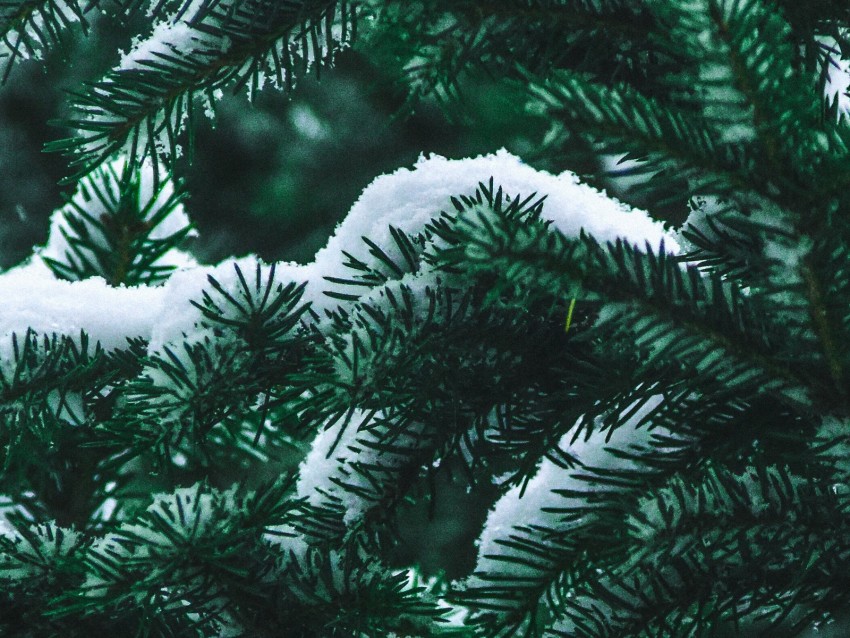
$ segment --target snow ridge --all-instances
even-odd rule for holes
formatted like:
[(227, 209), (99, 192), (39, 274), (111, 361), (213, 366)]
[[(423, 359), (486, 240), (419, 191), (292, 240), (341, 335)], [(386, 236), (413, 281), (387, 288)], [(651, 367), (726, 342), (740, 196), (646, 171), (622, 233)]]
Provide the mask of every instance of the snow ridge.
[[(327, 243), (307, 266), (285, 261), (275, 265), (280, 279), (306, 284), (304, 299), (320, 317), (341, 303), (325, 295), (328, 277), (350, 276), (342, 264), (344, 251), (366, 263), (375, 262), (362, 238), (367, 237), (390, 253), (393, 247), (389, 225), (415, 236), (442, 210), (451, 210), (450, 197), (473, 193), (479, 183), (493, 179), (508, 195), (525, 197), (535, 193), (546, 198), (542, 216), (565, 235), (576, 236), (582, 229), (603, 242), (622, 237), (642, 247), (645, 242), (657, 248), (663, 240), (666, 250), (678, 251), (678, 241), (644, 211), (632, 209), (579, 181), (576, 175), (567, 171), (558, 176), (534, 169), (503, 149), (494, 154), (456, 161), (439, 156), (421, 157), (412, 169), (403, 168), (377, 178), (366, 188)], [(162, 286), (111, 287), (100, 277), (74, 282), (57, 280), (38, 258), (0, 274), (0, 295), (5, 300), (0, 310), (0, 340), (8, 341), (12, 333), (23, 335), (29, 327), (39, 333), (56, 333), (78, 338), (81, 329), (108, 350), (125, 346), (127, 338), (141, 337), (149, 342), (151, 352), (198, 330), (204, 318), (189, 300), (198, 300), (212, 275), (226, 288), (236, 284), (235, 263), (245, 272), (252, 272), (260, 260), (254, 255), (227, 261), (215, 266), (195, 266), (189, 260)], [(54, 217), (50, 239), (42, 254), (51, 255), (61, 247), (61, 221)]]

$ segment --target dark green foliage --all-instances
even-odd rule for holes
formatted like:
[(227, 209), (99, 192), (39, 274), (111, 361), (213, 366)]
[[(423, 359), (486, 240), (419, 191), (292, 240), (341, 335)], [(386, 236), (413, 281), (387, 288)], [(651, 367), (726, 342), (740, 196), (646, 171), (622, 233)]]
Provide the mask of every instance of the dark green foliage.
[(41, 57), (46, 49), (61, 45), (68, 35), (64, 32), (75, 23), (79, 23), (85, 32), (87, 26), (86, 15), (99, 4), (96, 0), (83, 2), (58, 0), (14, 0), (3, 2), (0, 6), (0, 32), (3, 41), (2, 82), (6, 82), (16, 62), (33, 57)]
[[(803, 636), (819, 623), (843, 622), (850, 595), (850, 489), (850, 268), (850, 128), (841, 103), (824, 95), (830, 65), (850, 55), (848, 9), (838, 0), (800, 4), (765, 0), (527, 0), (380, 2), (209, 0), (155, 3), (156, 38), (127, 64), (75, 93), (72, 136), (52, 146), (69, 153), (83, 182), (64, 210), (64, 254), (43, 256), (55, 276), (74, 281), (100, 275), (111, 285), (160, 284), (181, 264), (169, 260), (191, 230), (186, 224), (160, 237), (154, 230), (179, 216), (180, 194), (159, 167), (177, 154), (181, 131), (192, 130), (196, 98), (213, 103), (222, 87), (257, 93), (266, 80), (289, 92), (309, 70), (327, 66), (350, 43), (396, 70), (414, 110), (435, 94), (452, 115), (481, 74), (516, 91), (548, 129), (536, 158), (550, 167), (602, 165), (611, 156), (622, 165), (590, 180), (631, 178), (621, 195), (676, 228), (684, 249), (562, 234), (547, 218), (547, 193), (509, 193), (488, 177), (447, 198), (420, 229), (391, 226), (384, 242), (368, 236), (344, 250), (332, 275), (303, 284), (296, 268), (247, 259), (218, 269), (198, 295), (174, 311), (194, 313), (190, 331), (163, 344), (134, 340), (109, 352), (83, 335), (10, 334), (0, 366), (0, 432), (5, 529), (0, 536), (0, 627), (10, 635), (246, 636), (466, 636), (470, 637)], [(481, 532), (474, 571), (455, 581), (396, 564), (406, 512), (418, 504), (433, 506), (451, 483), (496, 503), (489, 519), (460, 522)], [(50, 12), (52, 4), (18, 3), (4, 19), (9, 33)], [(55, 45), (67, 25), (55, 15), (46, 32), (21, 41), (26, 50)], [(100, 163), (123, 149), (126, 169)], [(142, 3), (122, 3), (119, 10), (137, 15)], [(78, 21), (95, 6), (73, 7)]]
[(53, 231), (61, 234), (67, 247), (62, 255), (44, 256), (44, 261), (57, 277), (70, 280), (80, 280), (95, 276), (102, 277), (113, 286), (159, 283), (167, 279), (177, 265), (168, 262), (170, 252), (182, 244), (193, 228), (188, 224), (170, 229), (163, 234), (161, 227), (168, 217), (180, 224), (179, 214), (174, 215), (181, 203), (182, 193), (174, 188), (169, 178), (161, 179), (129, 161), (123, 167), (112, 163), (98, 168), (82, 180), (74, 197), (69, 199), (62, 214), (65, 225), (54, 227)]
[[(156, 163), (164, 157), (175, 154), (185, 118), (192, 119), (196, 98), (205, 99), (211, 109), (218, 89), (248, 87), (249, 94), (268, 81), (281, 88), (292, 88), (295, 74), (306, 72), (312, 61), (317, 65), (331, 63), (335, 50), (353, 36), (356, 10), (345, 2), (320, 1), (272, 2), (265, 0), (235, 0), (231, 2), (205, 2), (196, 7), (186, 2), (185, 17), (172, 32), (166, 31), (147, 57), (143, 55), (114, 71), (76, 96), (73, 105), (75, 115), (64, 124), (77, 129), (79, 134), (50, 146), (73, 156), (72, 164), (84, 173), (118, 151), (124, 150), (132, 157), (150, 157)], [(341, 15), (342, 36), (336, 42), (329, 33), (338, 11)]]

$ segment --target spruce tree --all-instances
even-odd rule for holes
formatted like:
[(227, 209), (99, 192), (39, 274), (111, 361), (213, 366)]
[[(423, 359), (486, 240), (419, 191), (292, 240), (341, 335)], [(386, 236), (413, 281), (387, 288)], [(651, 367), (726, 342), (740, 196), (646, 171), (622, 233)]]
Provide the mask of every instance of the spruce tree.
[[(850, 587), (850, 295), (850, 97), (850, 9), (844, 1), (734, 0), (14, 0), (2, 6), (3, 77), (13, 77), (22, 61), (83, 39), (96, 21), (145, 25), (113, 70), (75, 89), (51, 150), (66, 158), (69, 197), (52, 216), (49, 235), (28, 261), (0, 275), (0, 634), (11, 636), (475, 637), (782, 636), (843, 635)], [(480, 126), (464, 95), (487, 83), (501, 87), (548, 131), (522, 159), (494, 145), (489, 155), (452, 161), (435, 155), (373, 180), (310, 264), (268, 263), (252, 256), (201, 266), (185, 247), (195, 231), (186, 212), (179, 162), (192, 160), (194, 127), (226, 92), (296, 92), (352, 47), (394, 75), (406, 94), (405, 114), (436, 98), (449, 118)], [(437, 507), (450, 483), (470, 494), (453, 515), (477, 535), (460, 551), (476, 558), (465, 574), (404, 563), (406, 533), (417, 506)]]

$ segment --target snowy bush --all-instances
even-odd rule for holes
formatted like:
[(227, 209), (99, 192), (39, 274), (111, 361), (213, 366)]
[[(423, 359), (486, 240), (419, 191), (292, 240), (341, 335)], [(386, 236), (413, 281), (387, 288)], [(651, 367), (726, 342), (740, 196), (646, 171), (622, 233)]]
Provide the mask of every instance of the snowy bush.
[[(65, 152), (74, 173), (72, 192), (51, 218), (49, 236), (27, 261), (0, 274), (0, 628), (5, 636), (547, 636), (805, 636), (840, 628), (848, 601), (850, 357), (850, 134), (843, 95), (850, 21), (843, 3), (824, 1), (807, 13), (794, 3), (762, 0), (664, 0), (660, 2), (382, 1), (163, 0), (153, 3), (20, 2), (2, 10), (7, 72), (108, 13), (145, 21), (151, 35), (137, 38), (105, 77), (74, 94), (66, 124), (76, 132), (50, 147)], [(415, 164), (375, 178), (310, 263), (267, 263), (252, 254), (204, 266), (191, 255), (192, 226), (178, 170), (197, 109), (213, 114), (223, 88), (291, 90), (351, 46), (403, 72), (412, 108), (432, 95), (456, 107), (467, 76), (478, 71), (521, 90), (528, 109), (549, 129), (536, 156), (542, 171), (504, 149), (465, 160), (423, 154)], [(434, 510), (449, 498), (458, 553), (443, 552), (438, 566), (420, 564), (408, 530), (421, 512)]]

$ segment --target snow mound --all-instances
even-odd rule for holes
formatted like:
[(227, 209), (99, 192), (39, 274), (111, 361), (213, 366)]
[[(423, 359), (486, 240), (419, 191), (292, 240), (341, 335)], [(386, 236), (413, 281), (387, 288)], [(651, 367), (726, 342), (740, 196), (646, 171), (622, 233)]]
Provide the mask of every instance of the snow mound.
[(35, 261), (13, 269), (0, 276), (0, 299), (4, 299), (0, 311), (0, 340), (7, 341), (12, 333), (25, 334), (28, 328), (42, 334), (58, 333), (78, 338), (83, 329), (93, 342), (98, 341), (106, 349), (126, 347), (128, 337), (149, 337), (153, 327), (163, 314), (164, 288), (149, 286), (127, 287), (112, 287), (103, 278), (97, 277), (75, 282), (56, 279), (52, 273), (41, 261)]
[[(404, 168), (377, 178), (368, 186), (310, 265), (287, 263), (276, 264), (278, 280), (307, 283), (303, 300), (311, 303), (317, 314), (340, 303), (324, 294), (328, 277), (348, 277), (352, 274), (343, 266), (343, 251), (368, 262), (371, 258), (363, 236), (385, 248), (393, 245), (389, 225), (415, 236), (442, 211), (452, 211), (451, 197), (474, 193), (479, 183), (493, 181), (510, 197), (546, 196), (542, 216), (564, 235), (576, 236), (582, 229), (603, 242), (622, 238), (643, 248), (646, 242), (655, 249), (663, 243), (668, 251), (679, 252), (677, 240), (643, 210), (632, 209), (583, 183), (571, 171), (556, 175), (534, 169), (503, 149), (494, 154), (456, 161), (439, 156), (421, 157), (411, 170)], [(0, 339), (31, 328), (40, 333), (59, 333), (76, 337), (84, 329), (93, 340), (110, 349), (126, 346), (126, 338), (139, 337), (149, 340), (151, 351), (195, 331), (203, 316), (189, 301), (199, 300), (211, 274), (226, 288), (236, 284), (234, 265), (238, 264), (243, 272), (251, 272), (261, 261), (253, 255), (214, 266), (195, 266), (189, 261), (162, 286), (111, 287), (100, 277), (74, 282), (57, 280), (44, 265), (36, 262), (10, 270), (0, 276), (0, 296), (5, 300), (0, 310)]]

